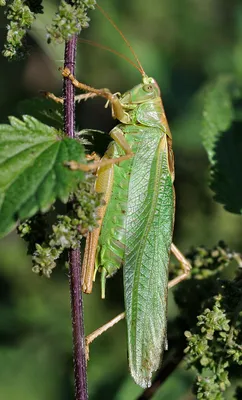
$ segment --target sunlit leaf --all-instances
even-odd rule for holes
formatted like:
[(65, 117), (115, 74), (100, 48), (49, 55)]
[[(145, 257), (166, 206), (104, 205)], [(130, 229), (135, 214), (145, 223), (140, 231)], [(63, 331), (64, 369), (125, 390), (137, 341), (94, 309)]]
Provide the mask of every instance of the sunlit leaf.
[(22, 121), (13, 117), (10, 118), (10, 125), (4, 124), (0, 126), (0, 236), (4, 236), (13, 229), (17, 222), (30, 217), (38, 211), (46, 212), (58, 197), (63, 203), (67, 202), (69, 195), (75, 188), (77, 184), (83, 177), (83, 172), (74, 172), (65, 167), (64, 162), (71, 160), (81, 161), (84, 155), (84, 151), (82, 146), (79, 142), (69, 138), (61, 138), (62, 132), (43, 124), (34, 118), (29, 116), (24, 116)]
[(205, 96), (204, 105), (204, 124), (202, 132), (203, 143), (208, 155), (211, 164), (210, 179), (210, 187), (215, 193), (214, 197), (216, 201), (223, 204), (226, 210), (235, 213), (241, 213), (242, 207), (242, 195), (240, 170), (242, 170), (241, 156), (242, 152), (242, 144), (240, 128), (236, 130), (237, 125), (232, 123), (236, 120), (239, 120), (240, 112), (237, 106), (236, 102), (242, 98), (242, 93), (240, 85), (235, 78), (228, 76), (221, 76), (212, 84), (208, 85)]
[(231, 125), (235, 117), (233, 103), (233, 99), (238, 95), (238, 91), (233, 80), (230, 76), (221, 76), (213, 83), (207, 86), (204, 102), (204, 109), (203, 113), (204, 119), (204, 125), (201, 133), (204, 146), (208, 154), (209, 159), (211, 163), (213, 162), (214, 148), (216, 141), (221, 133), (227, 131)]

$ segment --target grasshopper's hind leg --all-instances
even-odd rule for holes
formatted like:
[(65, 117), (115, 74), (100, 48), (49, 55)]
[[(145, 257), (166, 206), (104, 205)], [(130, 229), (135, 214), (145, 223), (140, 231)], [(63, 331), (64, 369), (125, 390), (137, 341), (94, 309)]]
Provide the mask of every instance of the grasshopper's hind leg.
[(85, 338), (86, 359), (87, 360), (89, 360), (89, 345), (99, 336), (120, 321), (125, 318), (125, 312), (122, 312), (122, 313), (118, 315), (107, 323), (93, 332)]
[(171, 251), (180, 263), (183, 273), (170, 281), (168, 284), (168, 288), (172, 288), (173, 287), (177, 284), (186, 279), (190, 272), (191, 268), (191, 266), (187, 259), (185, 257), (177, 247), (176, 247), (173, 242), (171, 246)]

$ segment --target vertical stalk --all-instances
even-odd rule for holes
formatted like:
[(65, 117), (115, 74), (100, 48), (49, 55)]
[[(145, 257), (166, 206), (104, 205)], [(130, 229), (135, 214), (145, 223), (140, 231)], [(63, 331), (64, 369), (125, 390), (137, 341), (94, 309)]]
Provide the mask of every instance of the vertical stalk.
[[(69, 255), (69, 280), (71, 304), (72, 327), (73, 337), (73, 356), (74, 368), (75, 390), (75, 400), (87, 400), (87, 378), (86, 371), (85, 348), (84, 326), (83, 313), (83, 305), (82, 294), (80, 284), (80, 249), (75, 250), (70, 250)], [(69, 137), (74, 138), (75, 134), (75, 112), (74, 87), (69, 79), (64, 79), (63, 89), (64, 105), (64, 131)], [(76, 46), (77, 38), (75, 35), (70, 41), (66, 42), (65, 49), (65, 59), (64, 63), (74, 75), (76, 56)]]

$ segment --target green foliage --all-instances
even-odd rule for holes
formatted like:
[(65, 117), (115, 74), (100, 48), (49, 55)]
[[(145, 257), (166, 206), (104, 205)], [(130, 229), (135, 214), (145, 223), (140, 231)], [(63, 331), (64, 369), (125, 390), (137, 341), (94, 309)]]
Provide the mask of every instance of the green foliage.
[(223, 204), (226, 210), (234, 213), (241, 214), (242, 212), (242, 189), (241, 180), (242, 160), (241, 156), (242, 138), (238, 124), (234, 124), (232, 128), (219, 139), (214, 148), (215, 154), (214, 159), (214, 163), (211, 168), (211, 180), (210, 185), (215, 194), (215, 200)]
[(62, 129), (63, 125), (63, 120), (62, 105), (43, 97), (33, 98), (23, 101), (18, 104), (18, 113), (21, 117), (24, 114), (30, 115), (43, 123), (51, 126), (57, 129)]
[(241, 153), (242, 140), (240, 132), (236, 130), (237, 124), (232, 124), (238, 117), (237, 103), (242, 97), (242, 89), (240, 83), (232, 76), (221, 76), (212, 84), (208, 85), (205, 95), (204, 106), (204, 124), (202, 132), (203, 143), (206, 150), (211, 164), (211, 179), (210, 184), (211, 188), (215, 193), (215, 200), (223, 204), (226, 210), (231, 212), (240, 214), (242, 211), (242, 196), (241, 177), (240, 172), (242, 168)]
[(20, 56), (24, 54), (23, 45), (23, 39), (33, 23), (35, 18), (35, 14), (43, 12), (41, 5), (42, 1), (35, 1), (13, 0), (7, 7), (6, 15), (9, 22), (7, 26), (7, 37), (5, 47), (3, 53), (4, 56), (10, 59)]
[(96, 225), (97, 216), (96, 211), (101, 202), (101, 195), (94, 192), (94, 184), (95, 178), (92, 174), (86, 177), (85, 181), (80, 183), (74, 192), (72, 198), (72, 202), (69, 206), (64, 215), (57, 215), (54, 209), (49, 213), (43, 215), (39, 214), (19, 226), (18, 231), (23, 238), (28, 242), (28, 253), (32, 255), (33, 271), (41, 275), (50, 276), (54, 267), (56, 267), (56, 263), (66, 249), (77, 249), (80, 245), (80, 241), (85, 234), (93, 229)]
[[(217, 247), (211, 250), (200, 248), (196, 249), (190, 256), (190, 258), (194, 267), (190, 284), (184, 285), (183, 289), (179, 288), (175, 298), (186, 314), (188, 325), (195, 326), (189, 331), (185, 332), (188, 344), (185, 350), (186, 356), (185, 360), (189, 369), (195, 368), (197, 372), (197, 378), (195, 387), (196, 399), (219, 400), (225, 399), (223, 393), (230, 385), (230, 381), (233, 376), (233, 371), (242, 365), (242, 353), (241, 349), (242, 329), (242, 323), (241, 319), (242, 311), (242, 304), (241, 300), (242, 296), (241, 275), (239, 268), (242, 262), (240, 255), (230, 250), (225, 244), (221, 243)], [(231, 264), (232, 260), (236, 261), (237, 267), (234, 278), (231, 280), (222, 279), (223, 273)], [(190, 301), (193, 306), (197, 303), (197, 308), (185, 303), (179, 297), (184, 298), (184, 292), (191, 296)], [(198, 315), (196, 324), (193, 322), (197, 313)], [(192, 291), (188, 291), (188, 287), (192, 287)], [(196, 293), (196, 297), (193, 301), (194, 293)]]
[(188, 342), (188, 346), (184, 352), (189, 353), (187, 359), (188, 367), (194, 364), (194, 361), (197, 366), (200, 362), (201, 368), (198, 367), (200, 374), (197, 378), (197, 398), (213, 400), (218, 399), (223, 399), (222, 393), (230, 384), (228, 377), (228, 373), (226, 370), (229, 364), (227, 361), (225, 355), (225, 362), (222, 358), (224, 355), (224, 348), (228, 339), (230, 329), (229, 322), (224, 311), (221, 308), (221, 296), (215, 296), (215, 304), (211, 310), (206, 308), (203, 314), (199, 315), (197, 325), (200, 333), (192, 335), (190, 332), (185, 332)]
[(47, 28), (48, 36), (48, 40), (50, 43), (52, 39), (57, 42), (61, 42), (65, 40), (69, 40), (73, 35), (80, 33), (82, 29), (87, 28), (90, 20), (87, 14), (88, 9), (94, 9), (96, 2), (95, 0), (76, 0), (68, 3), (64, 0), (61, 0), (58, 11), (53, 19), (52, 25)]
[[(175, 233), (175, 243), (184, 249), (202, 242), (211, 247), (220, 237), (230, 243), (232, 248), (241, 251), (241, 216), (228, 214), (221, 206), (212, 200), (207, 185), (206, 163), (199, 137), (201, 113), (200, 104), (195, 103), (197, 96), (206, 86), (206, 94), (210, 93), (206, 83), (227, 72), (242, 76), (242, 8), (239, 0), (230, 3), (213, 0), (206, 2), (171, 0), (153, 0), (150, 8), (150, 2), (122, 0), (105, 0), (104, 7), (131, 42), (148, 74), (154, 76), (161, 88), (165, 107), (171, 127), (175, 149), (177, 207)], [(53, 274), (54, 283), (44, 279), (36, 279), (36, 275), (29, 273), (29, 259), (20, 239), (11, 235), (0, 242), (1, 266), (1, 308), (0, 347), (2, 364), (0, 380), (0, 398), (59, 399), (73, 398), (71, 339), (68, 293), (68, 286), (65, 274)], [(231, 278), (233, 264), (223, 247), (211, 250), (201, 247), (192, 252), (193, 268), (191, 279), (179, 285), (174, 294), (182, 311), (178, 313), (186, 322), (185, 326), (176, 325), (174, 329), (168, 328), (169, 351), (178, 350), (185, 330), (195, 334), (201, 331), (196, 326), (198, 314), (202, 315), (207, 307), (212, 314), (216, 297), (222, 294), (217, 285), (219, 278)], [(38, 52), (39, 58), (31, 57), (19, 63), (6, 64), (5, 59), (0, 63), (1, 75), (1, 119), (12, 113), (20, 99), (25, 98), (36, 89), (43, 88), (38, 78), (48, 79), (48, 66), (63, 58), (60, 54), (62, 47), (55, 47), (59, 52), (47, 49), (45, 28), (53, 17), (55, 3), (51, 0), (45, 0), (45, 14), (39, 15), (34, 24), (33, 55)], [(138, 396), (136, 387), (128, 376), (125, 348), (125, 323), (120, 323), (95, 342), (91, 349), (91, 359), (88, 367), (90, 399), (97, 400), (103, 392), (108, 399), (133, 400)], [(139, 77), (136, 70), (114, 55), (92, 47), (81, 45), (76, 75), (85, 82), (97, 87), (109, 87), (113, 91), (123, 91), (136, 84)], [(99, 288), (95, 287), (92, 296), (85, 296), (85, 320), (87, 334), (123, 310), (122, 297), (122, 279), (120, 273), (110, 280), (105, 302), (100, 300)], [(232, 108), (223, 108), (228, 122), (231, 116), (232, 122), (212, 139), (209, 154), (214, 162), (218, 144), (227, 153), (229, 136), (237, 137), (241, 130), (236, 95), (227, 95)], [(160, 388), (158, 396), (176, 399), (192, 397), (190, 390), (193, 377), (184, 368), (182, 363)], [(95, 21), (88, 33), (88, 39), (100, 42), (127, 55), (128, 50), (104, 18), (97, 13), (92, 13)], [(83, 111), (77, 113), (77, 123), (83, 127), (91, 126), (97, 129), (109, 130), (108, 120), (109, 114), (89, 102), (83, 104)], [(237, 138), (234, 146), (238, 152), (232, 149), (228, 169), (222, 156), (222, 161), (227, 172), (226, 181), (235, 187), (230, 196), (236, 198), (241, 187), (238, 146), (240, 142)], [(235, 386), (241, 378), (241, 370), (238, 365), (227, 368), (232, 386), (224, 395), (227, 400), (231, 400)], [(30, 114), (46, 124), (59, 128), (59, 122), (43, 117), (40, 108), (37, 115), (26, 108), (21, 112)], [(53, 218), (45, 224), (39, 219), (39, 232), (59, 223)], [(170, 300), (168, 316), (171, 324), (177, 310)], [(242, 394), (238, 387), (235, 400), (241, 400)], [(129, 388), (122, 394), (122, 387), (129, 380)], [(172, 338), (175, 332), (180, 339), (174, 344)], [(35, 72), (28, 81), (29, 72), (34, 65)], [(44, 244), (44, 239), (35, 236), (37, 243)], [(46, 71), (40, 61), (43, 57), (46, 61)], [(104, 136), (98, 139), (103, 150)], [(220, 177), (220, 192), (225, 183)], [(12, 79), (14, 75), (25, 79)], [(216, 105), (221, 103), (218, 95)], [(224, 116), (221, 112), (219, 119), (223, 120)], [(236, 160), (236, 169), (231, 162)], [(204, 303), (209, 297), (210, 303)], [(219, 309), (224, 313), (224, 306)], [(98, 74), (96, 66), (98, 58)]]
[[(31, 27), (35, 19), (35, 14), (43, 13), (42, 0), (13, 0), (7, 7), (6, 15), (9, 22), (7, 26), (7, 35), (6, 42), (3, 53), (4, 57), (11, 59), (25, 55), (25, 49), (23, 44), (23, 40), (27, 32)], [(60, 43), (65, 40), (69, 40), (72, 36), (81, 32), (81, 30), (88, 27), (90, 19), (87, 15), (87, 11), (90, 9), (94, 9), (96, 2), (95, 0), (79, 0), (69, 1), (61, 0), (58, 10), (54, 17), (51, 25), (47, 29), (47, 38), (48, 42), (55, 41)], [(1, 6), (5, 6), (6, 4), (3, 0), (0, 5)]]
[(204, 112), (203, 110), (204, 122), (203, 130), (201, 133), (204, 146), (208, 154), (209, 160), (212, 164), (214, 162), (215, 150), (215, 144), (221, 134), (229, 129), (235, 117), (233, 104), (233, 100), (238, 94), (238, 88), (235, 83), (233, 77), (229, 76), (221, 76), (213, 83), (207, 86), (204, 101)]
[(1, 163), (0, 174), (0, 207), (1, 215), (0, 228), (1, 236), (5, 235), (12, 230), (18, 221), (23, 220), (32, 216), (38, 211), (46, 212), (57, 198), (66, 203), (70, 194), (76, 187), (78, 183), (83, 177), (83, 173), (79, 171), (72, 172), (63, 163), (72, 160), (81, 161), (84, 157), (84, 152), (83, 148), (79, 142), (68, 138), (62, 138), (63, 134), (62, 132), (43, 124), (34, 118), (29, 116), (23, 116), (23, 122), (13, 117), (10, 118), (10, 125), (4, 124), (0, 126), (0, 159)]
[[(223, 273), (225, 269), (229, 266), (232, 261), (235, 261), (241, 268), (242, 264), (240, 253), (230, 250), (228, 246), (221, 240), (214, 248), (210, 249), (204, 246), (200, 246), (191, 249), (187, 256), (192, 266), (191, 275), (191, 279), (185, 281), (181, 286), (182, 291), (184, 285), (194, 286), (197, 290), (202, 292), (202, 297), (206, 297), (207, 288), (203, 286), (199, 287), (199, 281), (204, 282), (208, 284), (212, 283), (213, 287), (217, 285), (216, 280), (219, 275)], [(179, 306), (180, 307), (189, 309), (189, 303), (183, 303), (183, 296), (179, 294), (180, 286), (178, 286), (175, 293), (177, 293), (176, 300)], [(180, 267), (180, 265), (173, 266), (171, 278), (179, 273)], [(201, 299), (197, 299), (198, 301), (197, 306), (202, 303)], [(213, 293), (214, 289), (212, 291), (210, 287), (209, 292)], [(195, 307), (195, 308), (197, 312), (197, 307)]]

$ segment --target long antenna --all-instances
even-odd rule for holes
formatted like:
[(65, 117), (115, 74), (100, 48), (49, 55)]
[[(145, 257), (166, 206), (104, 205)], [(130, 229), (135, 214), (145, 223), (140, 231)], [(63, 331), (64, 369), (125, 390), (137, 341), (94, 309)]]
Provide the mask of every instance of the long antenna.
[(137, 62), (140, 71), (143, 76), (146, 75), (144, 70), (135, 52), (129, 42), (126, 38), (122, 32), (117, 26), (108, 14), (104, 11), (100, 5), (96, 4), (96, 6), (100, 11), (107, 19), (112, 25), (115, 29), (120, 35), (132, 53)]
[(79, 38), (78, 37), (78, 42), (79, 42), (90, 45), (94, 47), (97, 47), (110, 52), (122, 58), (128, 62), (134, 67), (142, 74), (143, 72), (134, 62), (127, 57), (121, 53), (117, 52), (117, 51), (110, 48), (101, 44), (87, 39)]

